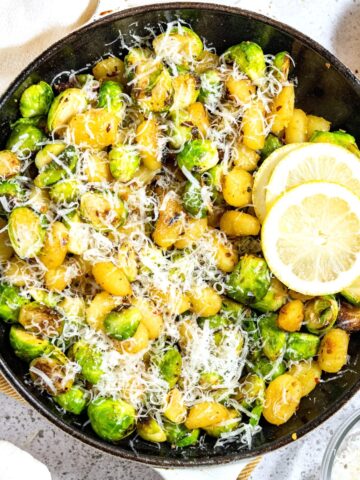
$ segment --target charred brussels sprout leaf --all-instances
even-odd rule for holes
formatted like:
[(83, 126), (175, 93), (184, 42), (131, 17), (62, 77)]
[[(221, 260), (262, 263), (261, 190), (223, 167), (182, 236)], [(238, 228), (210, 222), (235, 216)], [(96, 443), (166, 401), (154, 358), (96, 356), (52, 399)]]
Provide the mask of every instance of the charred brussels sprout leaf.
[(103, 439), (113, 442), (119, 441), (131, 433), (135, 429), (136, 415), (135, 409), (129, 404), (122, 400), (118, 400), (109, 398), (104, 398), (100, 397), (93, 401), (92, 401), (88, 407), (88, 413), (91, 425), (94, 431)]
[(14, 323), (18, 321), (19, 312), (21, 307), (29, 302), (29, 300), (19, 294), (19, 290), (17, 287), (4, 284), (0, 284), (0, 318), (4, 320), (5, 322)]
[(336, 299), (332, 294), (327, 296), (315, 297), (315, 298), (306, 302), (304, 312), (304, 319), (307, 330), (311, 333), (317, 334), (319, 335), (325, 333), (331, 329), (337, 318), (339, 310), (339, 306)]
[(186, 428), (183, 424), (177, 424), (169, 422), (164, 422), (164, 427), (167, 436), (167, 440), (174, 446), (180, 448), (190, 446), (196, 444), (198, 440), (200, 433), (200, 429), (196, 429), (190, 430)]
[(38, 128), (34, 126), (25, 124), (19, 124), (14, 127), (6, 144), (6, 148), (16, 153), (20, 156), (27, 156), (41, 149), (41, 143), (46, 140), (44, 133)]
[(271, 283), (271, 276), (267, 265), (264, 259), (251, 255), (244, 255), (240, 260), (238, 264), (230, 275), (227, 284), (228, 289), (227, 294), (236, 301), (250, 305), (263, 299), (268, 291)]
[(81, 372), (84, 378), (90, 383), (95, 384), (99, 381), (104, 372), (101, 370), (102, 362), (102, 356), (100, 352), (96, 351), (88, 344), (84, 341), (80, 340), (73, 345), (71, 349), (71, 355), (74, 359), (81, 367)]
[(19, 207), (14, 209), (13, 209), (9, 217), (8, 228), (9, 237), (13, 248), (18, 256), (21, 258), (34, 258), (40, 251), (43, 245), (46, 231), (44, 227), (44, 219), (28, 207)]
[(72, 413), (76, 415), (80, 415), (83, 411), (88, 403), (89, 397), (89, 393), (84, 389), (79, 386), (73, 386), (70, 390), (54, 397), (55, 402), (66, 411)]
[(166, 433), (156, 421), (155, 419), (149, 417), (141, 420), (137, 423), (137, 431), (140, 437), (147, 441), (154, 442), (165, 442), (167, 438)]
[(130, 307), (123, 310), (119, 312), (112, 312), (108, 314), (105, 318), (104, 323), (105, 332), (111, 337), (117, 340), (126, 340), (134, 335), (139, 325), (142, 318), (141, 312), (135, 307)]
[(110, 170), (113, 177), (118, 180), (122, 182), (129, 182), (136, 174), (140, 166), (141, 159), (137, 150), (133, 146), (127, 145), (119, 145), (112, 148), (109, 153)]
[(207, 213), (207, 207), (203, 200), (202, 193), (202, 189), (200, 184), (187, 181), (184, 189), (183, 198), (183, 204), (185, 209), (188, 213), (194, 217), (198, 218), (202, 218), (206, 217)]
[(268, 314), (259, 319), (259, 327), (261, 336), (263, 343), (263, 351), (266, 356), (269, 360), (273, 361), (280, 357), (284, 353), (286, 345), (287, 337), (287, 333), (278, 328), (276, 320), (277, 316), (274, 314)]
[(42, 339), (31, 333), (25, 331), (22, 327), (17, 325), (13, 325), (10, 330), (9, 336), (10, 344), (13, 349), (15, 353), (19, 358), (28, 362), (43, 355), (50, 353), (54, 347), (49, 342), (47, 339)]
[(26, 89), (23, 93), (20, 99), (20, 112), (23, 117), (32, 117), (47, 114), (54, 97), (53, 91), (49, 84), (41, 80), (39, 83), (31, 86)]
[(176, 348), (172, 347), (166, 352), (160, 360), (159, 365), (160, 372), (162, 376), (169, 384), (170, 388), (174, 387), (178, 380), (181, 372), (182, 364), (182, 358), (180, 352)]
[(230, 47), (225, 53), (225, 58), (236, 63), (241, 72), (245, 73), (253, 82), (255, 82), (264, 77), (266, 67), (264, 54), (261, 48), (258, 44), (248, 41), (244, 41), (237, 45)]
[(316, 355), (319, 347), (320, 341), (319, 337), (315, 335), (304, 333), (295, 332), (293, 333), (289, 333), (288, 336), (285, 358), (289, 360), (297, 361), (309, 359)]
[(215, 166), (219, 162), (219, 157), (217, 149), (213, 141), (197, 139), (190, 142), (186, 143), (182, 151), (176, 155), (178, 164), (181, 169), (185, 168), (187, 170), (201, 173)]

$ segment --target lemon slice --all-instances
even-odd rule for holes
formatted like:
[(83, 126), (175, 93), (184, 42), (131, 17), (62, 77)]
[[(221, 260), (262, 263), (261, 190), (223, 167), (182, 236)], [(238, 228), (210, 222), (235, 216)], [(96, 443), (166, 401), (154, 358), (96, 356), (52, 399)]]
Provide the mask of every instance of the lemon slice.
[(320, 143), (316, 144), (305, 144), (302, 149), (295, 149), (290, 151), (275, 165), (266, 189), (266, 209), (268, 212), (275, 200), (283, 193), (291, 188), (306, 182), (317, 180), (339, 183), (358, 195), (360, 192), (360, 160), (355, 155), (344, 148), (333, 144)]
[(277, 149), (266, 158), (255, 175), (253, 188), (252, 199), (256, 215), (262, 224), (266, 215), (266, 188), (274, 169), (281, 160), (290, 152), (307, 144), (303, 143), (295, 143), (293, 144), (289, 144)]
[(340, 292), (355, 281), (360, 271), (360, 198), (344, 187), (331, 182), (309, 182), (289, 190), (276, 201), (267, 215), (262, 228), (262, 247), (265, 259), (274, 275), (289, 288), (305, 295), (320, 295)]

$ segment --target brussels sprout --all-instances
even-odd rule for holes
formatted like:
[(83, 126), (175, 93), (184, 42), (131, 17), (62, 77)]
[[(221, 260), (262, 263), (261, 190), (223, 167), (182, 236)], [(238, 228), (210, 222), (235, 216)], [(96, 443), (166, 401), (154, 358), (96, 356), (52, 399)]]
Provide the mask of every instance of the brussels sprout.
[(340, 305), (339, 313), (337, 322), (337, 326), (346, 331), (351, 332), (360, 331), (360, 307), (345, 302), (341, 302)]
[(71, 348), (70, 354), (74, 359), (80, 366), (82, 375), (86, 380), (92, 384), (96, 384), (100, 379), (104, 372), (101, 370), (102, 362), (102, 356), (100, 352), (96, 351), (88, 344), (84, 341), (80, 340), (74, 344)]
[(166, 421), (164, 423), (164, 427), (167, 437), (167, 441), (171, 443), (175, 447), (181, 448), (193, 445), (197, 443), (199, 438), (200, 433), (200, 429), (196, 429), (190, 430), (186, 428), (184, 424), (177, 424)]
[[(153, 54), (151, 50), (147, 48), (134, 47), (129, 50), (128, 54), (124, 57), (125, 71), (125, 75), (127, 79), (131, 81), (136, 75), (136, 71), (138, 67), (144, 65), (148, 59), (153, 58)], [(156, 76), (160, 73), (157, 69), (153, 69), (156, 70)], [(149, 84), (154, 84), (150, 80)]]
[(160, 34), (154, 39), (152, 44), (157, 57), (163, 58), (170, 63), (178, 65), (187, 68), (189, 64), (193, 62), (200, 56), (203, 51), (203, 44), (200, 38), (192, 29), (181, 25), (178, 27), (172, 28), (164, 33)]
[(319, 335), (325, 333), (332, 328), (338, 316), (339, 308), (336, 298), (332, 295), (328, 295), (314, 298), (305, 303), (304, 314), (304, 320), (307, 330), (311, 333), (317, 334)]
[(46, 125), (46, 116), (33, 116), (35, 117), (24, 118), (20, 118), (18, 119), (14, 122), (9, 125), (12, 129), (19, 125), (28, 125), (36, 127), (42, 130), (45, 129)]
[(47, 144), (36, 154), (35, 159), (35, 163), (36, 167), (40, 170), (53, 161), (54, 157), (58, 157), (65, 149), (67, 145), (63, 142), (59, 141), (55, 141), (55, 142)]
[(53, 101), (48, 114), (47, 123), (47, 127), (50, 132), (60, 133), (68, 123), (73, 116), (85, 110), (87, 106), (87, 99), (85, 91), (77, 88), (69, 88), (60, 93)]
[(32, 117), (40, 115), (45, 115), (48, 113), (49, 109), (54, 97), (53, 91), (50, 85), (43, 81), (41, 81), (37, 84), (32, 85), (25, 90), (21, 96), (19, 108), (22, 116), (25, 117)]
[(251, 307), (261, 312), (265, 313), (269, 311), (273, 312), (278, 310), (286, 303), (287, 299), (287, 288), (279, 281), (274, 276), (271, 280), (270, 286), (265, 296), (259, 301), (252, 304)]
[(237, 45), (230, 47), (224, 54), (226, 60), (234, 61), (237, 65), (241, 72), (245, 73), (253, 82), (255, 82), (264, 77), (266, 67), (264, 54), (261, 47), (257, 44), (249, 41), (244, 41)]
[(16, 253), (21, 258), (34, 258), (40, 251), (43, 245), (46, 231), (44, 227), (44, 219), (41, 217), (28, 207), (19, 207), (14, 209), (13, 209), (9, 217), (8, 226), (8, 230), (9, 236), (12, 246)]
[(275, 56), (273, 62), (273, 67), (275, 70), (275, 75), (280, 82), (285, 82), (288, 78), (290, 68), (291, 64), (290, 58), (291, 58), (289, 53), (285, 51), (281, 51), (283, 52), (278, 52)]
[(29, 302), (29, 300), (19, 295), (19, 289), (16, 287), (4, 284), (0, 284), (0, 318), (6, 322), (13, 323), (17, 322), (19, 313), (21, 307)]
[(16, 153), (20, 156), (26, 156), (30, 153), (34, 153), (41, 149), (41, 143), (45, 141), (46, 137), (44, 133), (38, 128), (34, 126), (30, 125), (23, 124), (19, 124), (14, 127), (6, 144), (6, 148), (11, 151)]
[(267, 314), (259, 319), (259, 327), (261, 336), (263, 343), (263, 351), (265, 355), (269, 360), (273, 361), (280, 357), (284, 353), (286, 345), (287, 337), (287, 333), (283, 331), (277, 327), (277, 316), (274, 314)]
[(162, 376), (169, 384), (170, 388), (173, 388), (177, 382), (179, 378), (181, 373), (182, 363), (182, 358), (179, 352), (176, 347), (171, 347), (162, 357), (159, 362), (159, 366), (160, 372)]
[(173, 102), (171, 110), (175, 112), (180, 111), (187, 108), (192, 104), (196, 102), (199, 93), (197, 80), (194, 75), (187, 73), (179, 75), (173, 79), (172, 83), (174, 91), (173, 96)]
[(199, 56), (196, 63), (193, 68), (195, 72), (199, 75), (209, 70), (214, 69), (219, 66), (220, 61), (219, 56), (212, 52), (208, 50), (204, 50)]
[(205, 390), (211, 390), (215, 387), (223, 383), (223, 377), (219, 374), (216, 372), (204, 372), (200, 375), (199, 380), (199, 385)]
[(149, 417), (138, 421), (137, 426), (137, 432), (142, 439), (152, 442), (164, 442), (168, 439), (166, 433), (156, 421), (155, 419)]
[(241, 413), (234, 409), (229, 409), (229, 417), (224, 421), (214, 425), (204, 428), (205, 432), (209, 435), (216, 438), (220, 438), (224, 433), (230, 432), (238, 428), (240, 424), (241, 420)]
[(50, 292), (46, 290), (37, 288), (30, 288), (29, 292), (31, 296), (35, 301), (36, 302), (51, 308), (55, 307), (58, 304), (60, 297), (59, 295), (54, 293), (55, 292)]
[(41, 170), (38, 176), (34, 180), (35, 186), (42, 188), (53, 184), (70, 175), (68, 173), (74, 172), (77, 164), (78, 158), (78, 154), (74, 146), (70, 145), (63, 150), (57, 157), (57, 159), (52, 161), (43, 168)]
[(150, 92), (145, 89), (133, 89), (133, 94), (140, 108), (147, 112), (163, 112), (169, 110), (171, 103), (172, 105), (173, 92), (173, 88), (171, 76), (165, 67), (158, 76)]
[(29, 362), (43, 355), (49, 354), (54, 347), (47, 339), (42, 339), (33, 334), (26, 331), (19, 325), (12, 325), (10, 330), (9, 337), (10, 344), (14, 351), (16, 355), (21, 359)]
[(85, 300), (81, 297), (72, 297), (66, 296), (58, 305), (58, 309), (66, 318), (67, 322), (84, 324), (85, 318)]
[(351, 284), (351, 285), (341, 292), (340, 292), (343, 297), (351, 303), (356, 306), (360, 306), (360, 276), (359, 276), (354, 283)]
[(253, 365), (252, 369), (255, 373), (261, 377), (267, 382), (269, 382), (273, 380), (277, 377), (285, 373), (286, 369), (285, 365), (282, 361), (278, 360), (274, 362), (270, 362), (266, 357), (261, 357), (255, 361)]
[(240, 385), (237, 392), (235, 396), (236, 400), (238, 400), (244, 408), (248, 409), (255, 404), (256, 405), (262, 405), (264, 401), (265, 395), (265, 383), (263, 377), (256, 374), (249, 374), (245, 378), (240, 379)]
[(205, 218), (207, 214), (207, 206), (204, 201), (202, 194), (202, 188), (199, 183), (195, 183), (191, 181), (187, 181), (185, 185), (183, 196), (183, 205), (185, 210), (191, 215), (196, 218)]
[(185, 168), (189, 171), (193, 171), (201, 173), (215, 166), (219, 160), (218, 151), (213, 141), (197, 139), (190, 142), (186, 143), (182, 151), (177, 154), (177, 159), (178, 165), (181, 169)]
[(59, 351), (63, 355), (58, 355), (51, 352), (50, 356), (36, 358), (31, 361), (29, 369), (30, 376), (35, 385), (46, 391), (48, 394), (53, 396), (62, 394), (68, 391), (73, 385), (75, 372), (70, 373), (67, 363), (67, 358)]
[(288, 334), (287, 345), (286, 347), (285, 358), (289, 360), (297, 361), (309, 359), (316, 355), (319, 347), (320, 341), (319, 337), (312, 334), (295, 332)]
[(124, 63), (121, 59), (111, 56), (107, 58), (100, 61), (93, 67), (92, 72), (96, 80), (111, 80), (122, 83), (124, 79)]
[(69, 203), (74, 202), (78, 199), (80, 195), (81, 185), (82, 185), (80, 181), (76, 179), (66, 179), (59, 182), (52, 186), (49, 191), (50, 198), (56, 203), (61, 204), (65, 204)]
[(226, 315), (221, 315), (221, 310), (219, 314), (208, 317), (199, 317), (197, 320), (198, 325), (202, 328), (204, 328), (205, 324), (207, 323), (210, 329), (216, 331), (230, 325), (231, 323), (229, 319)]
[(123, 201), (115, 195), (96, 192), (87, 192), (81, 196), (80, 205), (80, 212), (82, 217), (89, 222), (98, 230), (109, 231), (113, 228), (117, 228), (121, 226), (125, 223), (127, 216), (127, 210)]
[(250, 309), (247, 307), (225, 297), (222, 300), (222, 307), (220, 313), (225, 316), (230, 320), (234, 322), (245, 319), (245, 318), (249, 317), (250, 313)]
[(200, 76), (201, 87), (199, 95), (198, 100), (207, 106), (210, 110), (215, 108), (221, 98), (223, 91), (223, 84), (221, 80), (221, 76), (217, 70), (209, 70), (205, 72)]
[(80, 387), (75, 385), (70, 388), (67, 392), (61, 394), (54, 397), (55, 402), (66, 411), (72, 413), (76, 415), (80, 415), (83, 411), (88, 403), (89, 397), (89, 392)]
[(28, 331), (35, 334), (51, 338), (59, 336), (61, 334), (63, 327), (63, 320), (56, 311), (44, 305), (42, 305), (36, 302), (32, 302), (21, 306), (18, 318), (18, 322)]
[(344, 131), (340, 130), (333, 132), (315, 131), (312, 135), (309, 140), (310, 142), (321, 143), (329, 143), (338, 145), (346, 148), (358, 156), (360, 156), (360, 153), (356, 144), (355, 138), (351, 135)]
[(262, 162), (263, 161), (272, 153), (277, 149), (283, 146), (283, 144), (280, 139), (276, 136), (272, 134), (269, 134), (266, 138), (264, 147), (262, 149), (260, 153), (261, 157)]
[(98, 103), (98, 108), (106, 108), (109, 112), (113, 112), (117, 116), (121, 118), (123, 115), (124, 109), (124, 105), (122, 100), (122, 96), (123, 90), (120, 84), (116, 82), (109, 80), (105, 80), (101, 85), (99, 90)]
[(119, 441), (130, 434), (134, 430), (136, 421), (136, 411), (131, 405), (122, 400), (118, 400), (110, 398), (100, 397), (90, 403), (87, 410), (91, 425), (96, 434), (102, 438), (109, 441), (115, 442)]
[(270, 288), (271, 280), (271, 275), (265, 260), (254, 255), (244, 255), (240, 260), (238, 264), (230, 275), (227, 284), (227, 294), (235, 300), (247, 304), (251, 304), (259, 301), (263, 299)]
[(11, 199), (12, 198), (22, 199), (25, 195), (25, 190), (23, 190), (20, 184), (15, 180), (10, 180), (6, 181), (0, 181), (0, 196), (5, 196)]
[(0, 177), (4, 178), (8, 178), (13, 176), (19, 173), (21, 168), (21, 164), (14, 152), (8, 150), (0, 151)]
[(113, 177), (121, 182), (129, 182), (136, 174), (140, 166), (141, 159), (139, 154), (136, 148), (130, 145), (117, 145), (110, 150), (109, 154), (110, 170)]
[(192, 131), (191, 127), (184, 125), (178, 125), (172, 122), (170, 124), (170, 129), (168, 134), (169, 138), (169, 144), (171, 148), (177, 149), (181, 149), (185, 143), (191, 141), (192, 137)]
[(107, 315), (104, 320), (104, 325), (105, 331), (109, 336), (118, 340), (124, 340), (132, 337), (135, 333), (139, 325), (142, 318), (141, 312), (135, 307), (130, 307), (117, 312), (112, 312)]

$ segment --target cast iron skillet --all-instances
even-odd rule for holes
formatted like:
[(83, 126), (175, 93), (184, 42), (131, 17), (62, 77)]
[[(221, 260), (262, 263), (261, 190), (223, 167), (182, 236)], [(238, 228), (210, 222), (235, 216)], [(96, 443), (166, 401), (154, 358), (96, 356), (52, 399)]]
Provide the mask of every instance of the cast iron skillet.
[[(243, 40), (251, 40), (259, 43), (266, 52), (273, 53), (283, 50), (289, 51), (296, 62), (296, 73), (299, 83), (297, 90), (297, 105), (309, 113), (319, 115), (331, 120), (334, 128), (343, 128), (360, 139), (360, 84), (350, 71), (333, 56), (319, 45), (295, 30), (262, 16), (239, 9), (210, 4), (184, 3), (175, 3), (134, 8), (110, 15), (71, 34), (48, 49), (26, 68), (12, 83), (0, 101), (0, 145), (2, 149), (9, 132), (9, 123), (17, 116), (17, 100), (26, 86), (41, 79), (50, 82), (57, 73), (66, 70), (77, 69), (94, 63), (104, 54), (111, 52), (121, 56), (119, 36), (119, 29), (130, 43), (127, 33), (129, 29), (144, 36), (146, 25), (156, 26), (159, 22), (167, 22), (180, 17), (190, 23), (195, 31), (212, 43), (219, 52)], [(291, 433), (296, 432), (299, 437), (312, 430), (336, 412), (360, 388), (360, 334), (350, 336), (350, 362), (345, 371), (333, 380), (320, 384), (310, 396), (302, 400), (299, 412), (281, 428), (264, 423), (262, 433), (255, 437), (250, 451), (236, 444), (214, 450), (211, 440), (204, 445), (179, 451), (172, 449), (167, 444), (159, 446), (131, 437), (116, 445), (107, 443), (96, 436), (88, 424), (84, 426), (86, 418), (80, 419), (70, 415), (61, 415), (51, 401), (40, 394), (29, 382), (27, 376), (28, 367), (15, 356), (8, 342), (8, 326), (0, 321), (0, 364), (2, 373), (16, 389), (37, 411), (66, 432), (92, 446), (125, 459), (133, 460), (159, 467), (173, 467), (220, 464), (238, 460), (274, 450), (291, 442)]]

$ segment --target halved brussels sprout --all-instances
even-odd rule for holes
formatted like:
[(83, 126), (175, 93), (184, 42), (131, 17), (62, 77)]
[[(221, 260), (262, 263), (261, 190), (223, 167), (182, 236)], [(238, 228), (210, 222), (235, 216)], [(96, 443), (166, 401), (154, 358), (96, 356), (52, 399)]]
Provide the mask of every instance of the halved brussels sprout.
[(41, 168), (40, 172), (34, 180), (35, 186), (42, 188), (53, 184), (69, 176), (69, 172), (74, 172), (77, 164), (78, 158), (78, 154), (74, 146), (69, 145), (57, 156), (56, 160), (57, 161), (53, 160), (48, 164)]
[(21, 164), (14, 152), (8, 150), (0, 151), (0, 177), (4, 178), (8, 178), (18, 174), (21, 168)]
[(204, 202), (202, 194), (202, 188), (200, 183), (195, 183), (188, 180), (185, 185), (183, 196), (183, 201), (184, 209), (191, 215), (196, 218), (205, 218), (207, 215), (207, 206)]
[(55, 307), (58, 303), (60, 299), (59, 295), (52, 292), (48, 292), (47, 290), (38, 288), (31, 288), (30, 287), (29, 292), (31, 296), (34, 300), (36, 302), (51, 308)]
[(48, 394), (53, 396), (62, 394), (68, 391), (72, 387), (74, 380), (75, 372), (70, 372), (67, 364), (69, 360), (62, 353), (60, 349), (57, 353), (56, 348), (50, 355), (36, 358), (31, 361), (29, 369), (30, 376), (35, 385), (48, 393)]
[(16, 179), (10, 179), (12, 180), (0, 181), (0, 197), (3, 196), (8, 197), (8, 199), (20, 199), (24, 198), (25, 194), (25, 190), (22, 187), (19, 182), (16, 181)]
[[(133, 80), (136, 74), (143, 73), (143, 68), (141, 72), (136, 72), (137, 68), (146, 64), (148, 59), (154, 58), (153, 53), (150, 49), (146, 48), (134, 47), (130, 48), (128, 54), (124, 57), (125, 71), (125, 75), (128, 80)], [(157, 74), (159, 74), (158, 68), (154, 68), (154, 72), (156, 71)], [(149, 85), (153, 82), (149, 81)], [(150, 66), (148, 70), (150, 71)], [(151, 79), (154, 80), (154, 78)]]
[(18, 256), (21, 258), (34, 258), (40, 251), (43, 245), (46, 231), (45, 228), (45, 220), (31, 209), (27, 207), (18, 207), (13, 209), (9, 217), (8, 228), (9, 237), (13, 248)]
[(241, 420), (241, 413), (234, 409), (229, 409), (229, 413), (228, 418), (224, 421), (214, 425), (204, 428), (205, 432), (212, 437), (219, 438), (225, 433), (231, 432), (239, 427)]
[(173, 103), (171, 109), (172, 111), (176, 112), (186, 108), (192, 104), (195, 103), (199, 94), (198, 83), (197, 79), (192, 74), (187, 73), (179, 75), (173, 79), (172, 83), (174, 91), (173, 96)]
[(199, 438), (200, 432), (199, 428), (191, 430), (187, 429), (184, 424), (176, 424), (171, 422), (165, 421), (164, 424), (164, 428), (166, 432), (167, 439), (172, 445), (176, 447), (181, 448), (193, 445), (197, 443)]
[(10, 150), (14, 152), (20, 156), (28, 156), (28, 155), (38, 151), (41, 147), (41, 143), (45, 141), (46, 137), (44, 133), (38, 128), (34, 126), (30, 125), (23, 124), (19, 124), (14, 127), (7, 141), (6, 145), (6, 149)]
[(170, 74), (166, 68), (162, 69), (150, 91), (146, 89), (133, 89), (133, 93), (138, 104), (145, 112), (163, 112), (169, 110), (172, 103), (173, 93), (173, 89), (172, 80)]
[(277, 377), (285, 373), (286, 369), (285, 363), (279, 360), (273, 362), (269, 361), (269, 359), (265, 357), (261, 357), (256, 359), (251, 369), (258, 375), (263, 378), (267, 383), (273, 380)]
[(225, 58), (235, 62), (239, 68), (241, 72), (245, 73), (250, 79), (255, 83), (264, 77), (266, 67), (264, 54), (261, 47), (256, 43), (248, 41), (244, 41), (237, 45), (230, 47), (225, 53)]
[(83, 388), (79, 386), (74, 385), (66, 392), (61, 394), (54, 397), (55, 402), (66, 411), (72, 413), (76, 415), (80, 415), (84, 410), (88, 402), (89, 398), (89, 392)]
[(284, 51), (280, 52), (278, 52), (275, 56), (273, 62), (273, 66), (275, 70), (275, 75), (280, 82), (285, 82), (288, 78), (290, 68), (291, 64), (290, 55), (288, 52)]
[(53, 161), (54, 157), (58, 157), (65, 149), (67, 145), (63, 142), (59, 141), (55, 141), (55, 142), (47, 144), (36, 154), (35, 159), (35, 163), (36, 167), (40, 170)]
[(171, 122), (169, 128), (169, 134), (168, 132), (169, 140), (169, 144), (171, 148), (176, 149), (181, 149), (185, 143), (191, 141), (192, 137), (192, 131), (191, 127), (184, 125), (178, 125), (175, 123)]
[(263, 343), (263, 351), (266, 357), (271, 361), (273, 361), (280, 357), (285, 351), (287, 339), (288, 334), (277, 327), (277, 316), (274, 314), (268, 314), (259, 318), (259, 327), (261, 336)]
[(262, 162), (264, 160), (272, 153), (277, 149), (283, 146), (283, 144), (280, 139), (276, 136), (272, 134), (269, 134), (266, 138), (264, 147), (262, 149), (260, 153)]
[(227, 294), (235, 300), (250, 305), (263, 299), (268, 291), (271, 283), (271, 276), (270, 271), (264, 259), (251, 254), (249, 255), (244, 255), (240, 260), (234, 271), (230, 275), (227, 284), (228, 289)]
[(337, 318), (339, 311), (339, 306), (335, 296), (331, 295), (317, 297), (305, 303), (304, 314), (304, 322), (307, 329), (310, 333), (318, 334), (319, 335), (325, 333), (331, 329)]
[(203, 44), (199, 36), (190, 28), (179, 25), (178, 27), (172, 28), (168, 31), (157, 36), (153, 41), (153, 47), (157, 56), (164, 59), (171, 64), (173, 63), (186, 68), (189, 64), (194, 62), (201, 54), (203, 50)]
[(259, 301), (252, 304), (251, 303), (251, 307), (261, 312), (265, 313), (269, 311), (274, 312), (280, 309), (286, 302), (288, 297), (287, 292), (287, 288), (277, 279), (274, 276), (271, 280), (270, 286), (265, 296)]
[(87, 106), (87, 99), (86, 94), (83, 90), (76, 88), (69, 88), (60, 93), (53, 101), (48, 114), (47, 127), (50, 132), (55, 132), (60, 134), (73, 116), (85, 110)]
[(107, 58), (100, 61), (93, 67), (92, 72), (96, 80), (111, 80), (122, 83), (124, 80), (124, 62), (120, 59), (114, 56), (111, 56)]
[(338, 317), (337, 326), (344, 330), (349, 332), (353, 332), (360, 331), (360, 307), (344, 302), (340, 302), (340, 308)]
[(118, 197), (109, 193), (108, 194), (97, 192), (87, 192), (81, 196), (80, 205), (80, 212), (82, 217), (89, 222), (98, 230), (111, 231), (112, 228), (117, 228), (121, 226), (125, 223), (127, 216), (127, 210), (123, 201)]
[(230, 320), (234, 322), (248, 318), (251, 312), (249, 308), (225, 297), (222, 300), (222, 307), (220, 313), (225, 316)]
[(90, 403), (87, 410), (91, 425), (96, 434), (102, 438), (109, 441), (115, 442), (119, 441), (130, 434), (134, 430), (136, 422), (136, 411), (131, 405), (122, 400), (118, 400), (111, 398), (106, 398), (100, 397)]
[(56, 311), (51, 308), (36, 302), (31, 302), (22, 306), (19, 313), (18, 322), (28, 331), (37, 335), (48, 337), (56, 337), (61, 334), (63, 327), (63, 320)]
[(132, 337), (135, 333), (139, 325), (142, 318), (141, 312), (135, 307), (131, 307), (123, 309), (119, 312), (114, 311), (110, 313), (106, 316), (104, 320), (104, 324), (105, 332), (111, 337), (121, 341)]
[(181, 169), (185, 168), (189, 171), (193, 171), (201, 173), (214, 167), (219, 162), (219, 155), (215, 144), (210, 140), (197, 139), (190, 142), (186, 143), (182, 151), (177, 154), (177, 159), (178, 165)]
[(98, 108), (104, 108), (113, 113), (120, 118), (122, 118), (124, 110), (124, 106), (122, 98), (123, 89), (119, 83), (109, 80), (105, 80), (101, 85), (99, 90), (98, 103)]
[(136, 174), (140, 166), (141, 159), (137, 149), (133, 146), (129, 145), (117, 145), (110, 150), (109, 154), (110, 170), (113, 177), (118, 180), (122, 182), (129, 182)]
[(359, 276), (354, 283), (351, 284), (351, 285), (341, 292), (340, 292), (342, 296), (346, 298), (349, 302), (356, 306), (360, 306), (360, 276)]
[(104, 373), (101, 369), (102, 363), (102, 356), (100, 352), (94, 350), (89, 344), (82, 340), (78, 340), (71, 348), (70, 354), (74, 359), (81, 367), (81, 374), (86, 380), (92, 384), (96, 384), (100, 379)]
[(182, 363), (182, 358), (180, 352), (174, 347), (170, 347), (166, 352), (159, 361), (158, 365), (159, 365), (160, 372), (162, 376), (169, 384), (170, 388), (173, 388), (177, 382), (179, 378), (181, 373)]
[(320, 342), (320, 340), (318, 336), (311, 334), (298, 332), (288, 333), (287, 345), (286, 347), (285, 358), (289, 360), (297, 361), (309, 359), (313, 357), (317, 354)]
[(329, 143), (338, 145), (346, 148), (358, 156), (360, 156), (359, 150), (357, 146), (355, 138), (351, 135), (344, 131), (340, 130), (335, 132), (319, 131), (315, 131), (312, 135), (309, 140), (310, 142), (321, 143)]
[(1, 283), (0, 286), (0, 318), (6, 322), (13, 323), (17, 322), (19, 313), (21, 307), (29, 302), (29, 300), (19, 294), (19, 290), (17, 287), (8, 285)]
[(203, 50), (203, 51), (199, 56), (194, 66), (194, 71), (199, 75), (206, 72), (208, 70), (214, 69), (219, 66), (220, 60), (218, 55), (208, 50)]
[(141, 419), (137, 424), (137, 432), (141, 438), (148, 441), (155, 442), (164, 442), (168, 439), (166, 433), (154, 418), (148, 417), (149, 418)]
[(198, 100), (207, 106), (211, 110), (215, 108), (220, 100), (223, 93), (223, 85), (220, 74), (217, 70), (209, 70), (205, 72), (200, 76), (201, 87), (199, 95)]
[(75, 179), (66, 179), (56, 183), (50, 188), (49, 193), (50, 197), (55, 203), (62, 204), (66, 204), (74, 202), (79, 198), (81, 190), (81, 186), (82, 184), (79, 180)]
[(33, 334), (28, 332), (19, 325), (13, 325), (10, 330), (9, 337), (10, 344), (16, 355), (21, 359), (25, 361), (29, 362), (36, 358), (50, 353), (54, 347), (47, 339), (42, 339)]
[(21, 95), (19, 108), (22, 116), (25, 117), (32, 117), (40, 115), (45, 115), (48, 113), (49, 109), (54, 97), (53, 91), (50, 85), (43, 81), (41, 81), (37, 84), (32, 85), (25, 90)]

